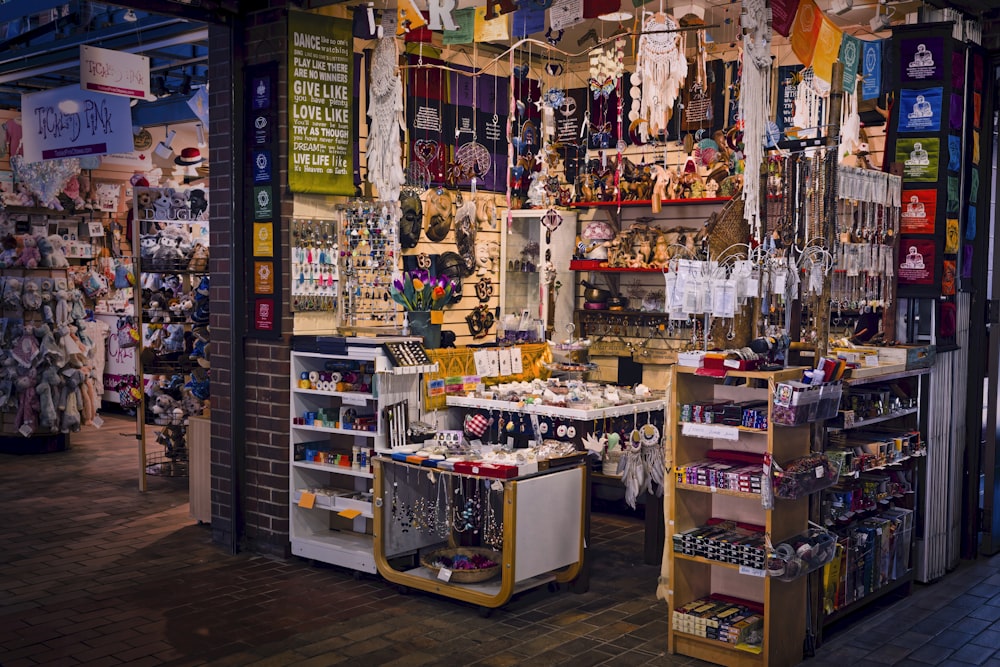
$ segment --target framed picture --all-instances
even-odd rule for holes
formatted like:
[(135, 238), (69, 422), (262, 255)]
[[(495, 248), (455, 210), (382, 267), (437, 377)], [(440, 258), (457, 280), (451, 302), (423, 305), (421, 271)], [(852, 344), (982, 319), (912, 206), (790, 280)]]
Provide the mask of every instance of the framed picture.
[(117, 212), (120, 210), (122, 185), (118, 183), (108, 182), (95, 182), (95, 194), (98, 204), (98, 210), (106, 212)]

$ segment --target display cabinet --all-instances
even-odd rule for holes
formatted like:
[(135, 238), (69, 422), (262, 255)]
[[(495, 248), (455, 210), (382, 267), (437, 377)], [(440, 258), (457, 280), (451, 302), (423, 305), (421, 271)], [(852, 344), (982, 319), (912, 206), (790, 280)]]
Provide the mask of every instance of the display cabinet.
[[(379, 573), (390, 582), (479, 605), (484, 611), (504, 605), (515, 593), (551, 583), (572, 581), (581, 569), (584, 556), (585, 468), (578, 463), (507, 479), (447, 471), (380, 457), (375, 460), (375, 555)], [(463, 552), (488, 554), (497, 567), (483, 568), (483, 577), (460, 577), (461, 569), (436, 568), (427, 555), (443, 552), (460, 553), (455, 544), (477, 543)]]
[(821, 618), (825, 628), (884, 596), (895, 593), (908, 593), (913, 583), (919, 536), (921, 498), (923, 494), (927, 449), (921, 421), (921, 387), (929, 368), (915, 368), (894, 373), (845, 380), (845, 394), (838, 417), (826, 423), (826, 456), (840, 463), (839, 484), (823, 492), (820, 508), (821, 521), (839, 536), (837, 556), (824, 570)]
[[(567, 325), (573, 323), (573, 291), (574, 273), (568, 269), (574, 250), (577, 223), (576, 212), (553, 209), (510, 210), (508, 233), (502, 235), (499, 278), (501, 315), (516, 314), (526, 311), (531, 318), (541, 320), (545, 325), (547, 336), (561, 336)], [(552, 231), (545, 225), (553, 226), (558, 218), (558, 226)], [(552, 268), (550, 274), (545, 270), (548, 265)], [(505, 220), (507, 215), (501, 215), (501, 220)]]
[[(801, 661), (806, 627), (806, 578), (798, 577), (786, 582), (767, 574), (759, 538), (748, 539), (746, 547), (736, 558), (709, 549), (703, 556), (682, 552), (683, 536), (703, 526), (726, 522), (759, 536), (766, 533), (774, 545), (792, 539), (808, 530), (809, 497), (792, 500), (774, 499), (771, 509), (765, 499), (771, 480), (763, 476), (763, 465), (769, 458), (782, 464), (810, 453), (810, 425), (784, 426), (773, 424), (773, 396), (778, 382), (801, 378), (802, 368), (769, 372), (730, 370), (722, 377), (701, 374), (701, 369), (673, 366), (674, 404), (669, 412), (668, 451), (672, 453), (674, 471), (668, 484), (668, 525), (675, 537), (668, 564), (670, 587), (668, 598), (670, 612), (669, 651), (724, 665), (794, 665)], [(732, 425), (699, 421), (702, 406), (741, 402), (758, 415), (757, 423)], [(725, 605), (727, 610), (714, 616), (712, 608)]]
[(391, 452), (388, 423), (393, 418), (415, 418), (418, 408), (413, 397), (419, 396), (419, 374), (437, 366), (394, 367), (381, 345), (384, 339), (338, 339), (337, 353), (298, 350), (291, 353), (291, 384), (289, 464), (290, 504), (290, 543), (294, 555), (370, 573), (376, 572), (371, 525), (373, 480), (372, 459), (377, 452)]

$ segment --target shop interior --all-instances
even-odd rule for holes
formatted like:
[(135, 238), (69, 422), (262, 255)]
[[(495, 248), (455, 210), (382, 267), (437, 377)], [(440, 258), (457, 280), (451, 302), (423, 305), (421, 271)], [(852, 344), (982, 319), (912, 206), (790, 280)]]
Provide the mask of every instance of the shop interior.
[[(969, 529), (969, 517), (993, 506), (993, 455), (977, 412), (997, 402), (985, 368), (968, 368), (991, 335), (973, 303), (988, 297), (992, 237), (994, 74), (980, 13), (918, 1), (683, 2), (453, 3), (451, 9), (399, 0), (397, 7), (318, 2), (287, 9), (284, 60), (242, 63), (239, 158), (217, 155), (238, 178), (225, 193), (210, 192), (209, 29), (198, 20), (99, 3), (68, 3), (24, 16), (0, 15), (17, 62), (0, 66), (0, 198), (2, 202), (0, 446), (5, 454), (59, 455), (81, 429), (101, 428), (108, 414), (135, 418), (138, 489), (147, 492), (150, 477), (189, 486), (191, 519), (212, 525), (213, 456), (221, 449), (212, 416), (212, 313), (248, 312), (235, 335), (281, 345), (281, 441), (240, 433), (259, 454), (231, 466), (250, 480), (279, 477), (279, 488), (246, 482), (247, 524), (292, 556), (477, 606), (485, 615), (533, 587), (587, 590), (592, 514), (610, 510), (635, 519), (644, 562), (661, 566), (655, 590), (671, 620), (667, 651), (719, 664), (792, 665), (803, 659), (802, 644), (886, 598), (936, 580), (993, 543), (991, 530)], [(130, 118), (126, 148), (109, 153), (63, 138), (75, 123), (100, 123), (79, 108), (88, 46), (148, 57), (148, 77), (141, 95), (108, 95)], [(245, 291), (213, 300), (210, 228), (243, 234)], [(211, 199), (244, 202), (240, 221), (213, 215)], [(270, 368), (247, 377), (246, 401), (277, 372)], [(241, 387), (227, 386), (220, 402), (242, 401)]]

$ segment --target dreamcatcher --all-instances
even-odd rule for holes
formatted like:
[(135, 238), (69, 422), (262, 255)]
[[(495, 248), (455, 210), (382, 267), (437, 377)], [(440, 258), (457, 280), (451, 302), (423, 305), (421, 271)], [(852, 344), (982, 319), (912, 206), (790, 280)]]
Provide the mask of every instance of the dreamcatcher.
[(372, 59), (370, 78), (370, 103), (368, 107), (368, 115), (372, 121), (367, 147), (368, 180), (374, 185), (382, 201), (394, 201), (398, 199), (405, 177), (401, 167), (402, 158), (398, 132), (404, 128), (402, 82), (397, 70), (398, 51), (395, 38), (389, 36), (378, 40)]
[(633, 103), (628, 118), (633, 125), (637, 124), (643, 141), (666, 130), (674, 105), (687, 74), (687, 63), (677, 22), (669, 15), (662, 13), (645, 13), (643, 21), (643, 33), (640, 37), (636, 59), (636, 68), (631, 78)]
[[(748, 174), (759, 174), (764, 158), (764, 141), (767, 134), (767, 123), (771, 110), (770, 95), (772, 66), (770, 44), (772, 35), (769, 11), (764, 0), (745, 0), (742, 9), (741, 23), (744, 31), (744, 47), (742, 68), (743, 76), (739, 100), (739, 116), (743, 125), (745, 162), (744, 172)], [(744, 182), (742, 193), (745, 204), (744, 211), (745, 219), (750, 225), (753, 236), (759, 243), (762, 237), (762, 222), (760, 218), (760, 178), (747, 178)]]

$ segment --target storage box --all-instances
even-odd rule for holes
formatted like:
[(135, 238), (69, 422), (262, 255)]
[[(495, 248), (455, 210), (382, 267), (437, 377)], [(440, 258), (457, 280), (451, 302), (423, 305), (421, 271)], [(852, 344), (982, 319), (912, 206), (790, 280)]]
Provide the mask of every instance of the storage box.
[(906, 370), (932, 367), (936, 356), (936, 348), (931, 345), (912, 345), (910, 346), (899, 346), (879, 348), (878, 355), (880, 364), (904, 364)]

